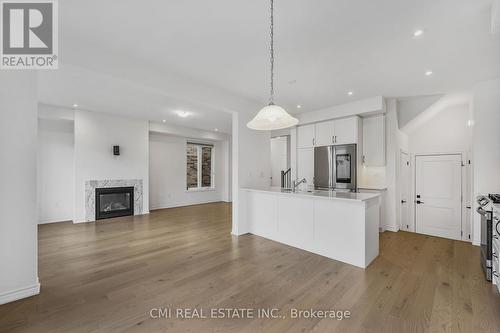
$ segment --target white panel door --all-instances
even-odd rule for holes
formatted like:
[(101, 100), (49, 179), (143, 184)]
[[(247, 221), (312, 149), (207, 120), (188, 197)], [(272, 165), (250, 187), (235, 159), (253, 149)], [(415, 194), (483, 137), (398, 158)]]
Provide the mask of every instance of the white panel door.
[(334, 121), (327, 121), (323, 122), (317, 123), (315, 125), (315, 146), (323, 146), (330, 145), (334, 144)]
[(271, 154), (271, 186), (281, 186), (281, 171), (286, 171), (288, 168), (288, 158), (287, 154), (288, 150), (287, 136), (271, 138), (271, 148), (270, 146)]
[(416, 156), (416, 198), (415, 202), (416, 220), (416, 232), (429, 235), (443, 237), (457, 240), (461, 239), (461, 232), (462, 228), (461, 219), (461, 166), (462, 160), (460, 155), (427, 155), (427, 156)]
[(310, 125), (305, 125), (297, 127), (297, 147), (300, 148), (307, 148), (312, 147), (314, 146), (315, 132), (315, 125), (313, 124), (308, 124)]
[(306, 185), (313, 185), (314, 171), (314, 148), (304, 148), (298, 149), (297, 156), (297, 178), (299, 179), (306, 178)]
[(410, 183), (411, 175), (410, 162), (409, 157), (407, 153), (401, 152), (400, 159), (400, 217), (400, 226), (402, 230), (413, 230), (413, 223), (410, 222)]
[(334, 121), (334, 128), (335, 144), (349, 144), (358, 143), (358, 117), (350, 117), (352, 118), (339, 119)]

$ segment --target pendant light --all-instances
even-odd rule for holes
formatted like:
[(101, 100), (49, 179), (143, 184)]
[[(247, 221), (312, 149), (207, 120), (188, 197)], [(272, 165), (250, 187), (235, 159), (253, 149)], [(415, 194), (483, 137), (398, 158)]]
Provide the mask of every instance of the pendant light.
[(254, 130), (274, 130), (286, 128), (296, 125), (298, 120), (287, 113), (285, 109), (279, 106), (274, 104), (274, 6), (273, 4), (274, 0), (270, 0), (270, 10), (271, 14), (270, 19), (270, 63), (271, 67), (270, 76), (270, 93), (269, 104), (260, 110), (257, 114), (251, 121), (247, 123), (247, 127)]

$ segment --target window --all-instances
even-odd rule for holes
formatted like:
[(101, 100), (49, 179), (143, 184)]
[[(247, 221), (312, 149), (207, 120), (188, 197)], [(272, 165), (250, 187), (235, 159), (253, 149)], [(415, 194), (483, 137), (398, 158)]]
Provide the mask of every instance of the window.
[(210, 144), (205, 144), (188, 142), (186, 146), (186, 186), (187, 190), (192, 190), (209, 189), (214, 188), (214, 177), (213, 173), (214, 157), (214, 147)]

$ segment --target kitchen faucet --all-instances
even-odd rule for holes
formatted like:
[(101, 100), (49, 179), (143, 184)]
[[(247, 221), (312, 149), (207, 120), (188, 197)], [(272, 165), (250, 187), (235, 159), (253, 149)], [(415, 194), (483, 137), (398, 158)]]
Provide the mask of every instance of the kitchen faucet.
[(299, 181), (295, 180), (292, 181), (292, 192), (296, 192), (297, 187), (300, 185), (300, 184), (308, 182), (306, 180), (306, 178), (303, 178), (303, 179)]

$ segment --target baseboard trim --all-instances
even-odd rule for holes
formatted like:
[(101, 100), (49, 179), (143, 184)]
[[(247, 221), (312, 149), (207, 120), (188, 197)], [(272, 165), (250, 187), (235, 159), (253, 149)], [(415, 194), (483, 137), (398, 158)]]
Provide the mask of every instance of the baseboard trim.
[(71, 218), (64, 218), (62, 219), (53, 219), (39, 220), (38, 222), (39, 226), (41, 224), (50, 224), (55, 223), (68, 222), (72, 222)]
[(381, 226), (381, 228), (385, 231), (398, 232), (399, 230), (400, 229), (396, 226)]
[(203, 201), (190, 203), (178, 204), (168, 205), (170, 204), (159, 204), (153, 205), (150, 207), (150, 211), (165, 209), (174, 208), (184, 207), (200, 205), (212, 203), (222, 202), (226, 202), (222, 200), (210, 200), (208, 201)]
[[(89, 221), (78, 219), (74, 219), (73, 222), (73, 224), (85, 223), (89, 223), (96, 222), (99, 220), (89, 220)], [(150, 210), (146, 210), (140, 214), (135, 214), (130, 216), (137, 216), (146, 215), (150, 214)], [(105, 219), (101, 220), (98, 221), (100, 221), (107, 220)], [(124, 216), (122, 217), (126, 217), (128, 216)], [(117, 217), (115, 218), (119, 218), (121, 217)]]
[(40, 294), (40, 284), (37, 278), (37, 283), (34, 285), (27, 287), (15, 290), (0, 294), (0, 305), (12, 302), (18, 300)]

